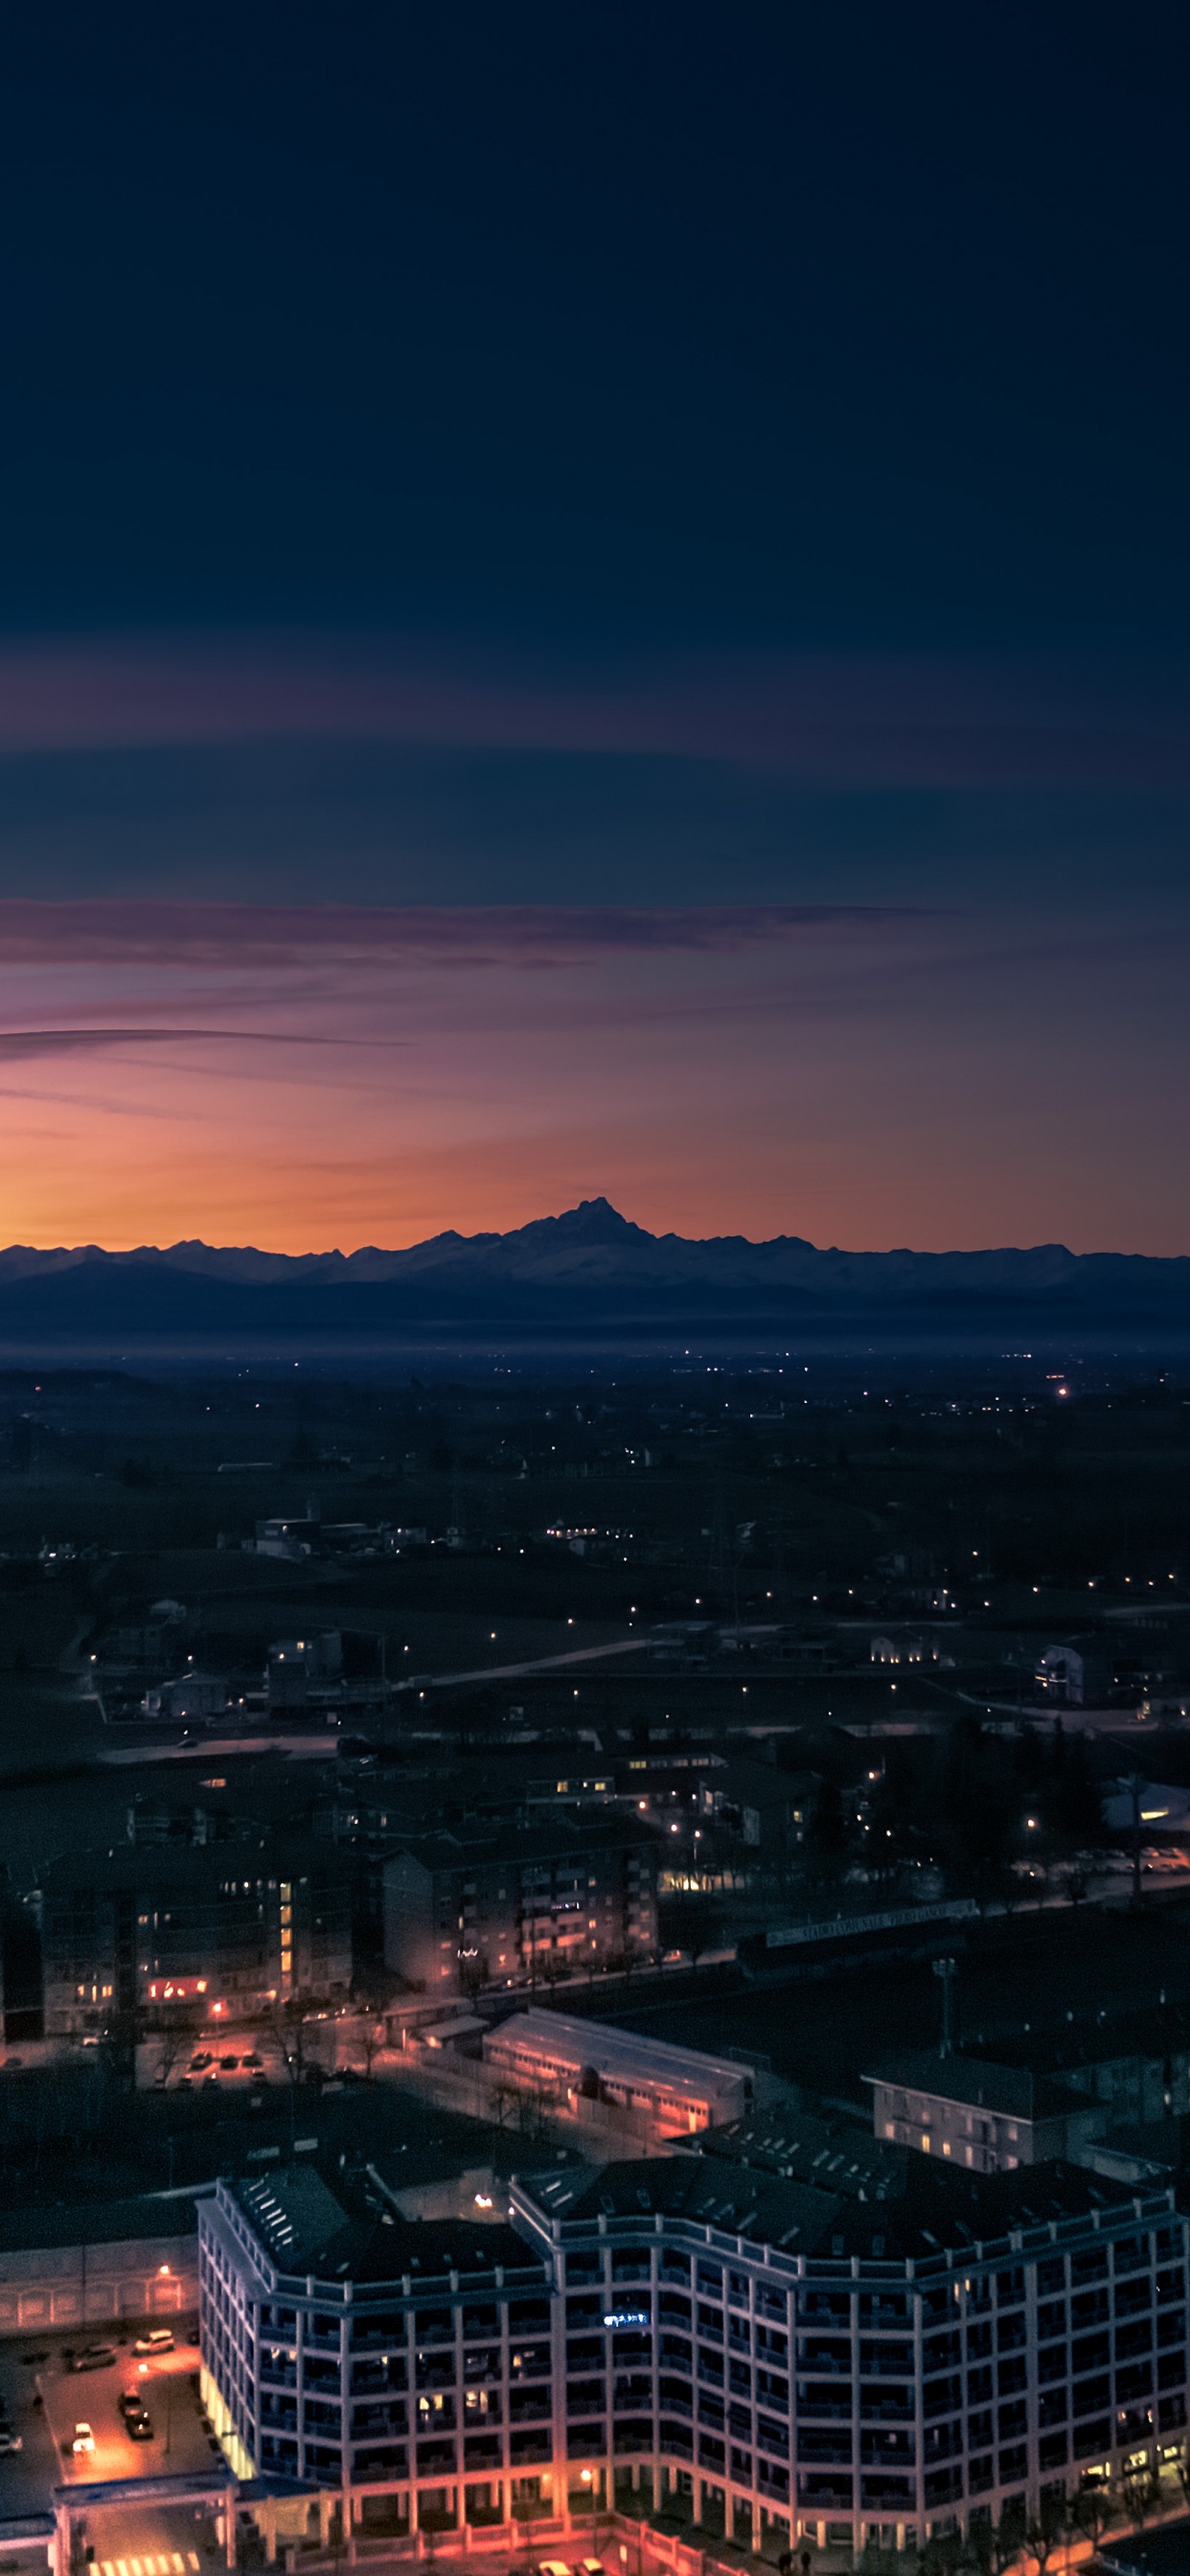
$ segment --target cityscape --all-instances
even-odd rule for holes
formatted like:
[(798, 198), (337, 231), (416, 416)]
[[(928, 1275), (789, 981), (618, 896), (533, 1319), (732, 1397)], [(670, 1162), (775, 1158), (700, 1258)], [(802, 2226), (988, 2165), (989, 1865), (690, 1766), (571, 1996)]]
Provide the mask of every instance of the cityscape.
[(1164, 1), (972, 0), (435, 0), (43, 0), (0, 17), (0, 2576), (1190, 2576), (1190, 758), (1189, 17)]
[(6, 1673), (3, 2119), (8, 2192), (0, 2280), (9, 2554), (114, 2570), (214, 2548), (234, 2564), (349, 2551), (645, 2558), (684, 2571), (687, 2552), (839, 2568), (1085, 2550), (1182, 2515), (1187, 2471), (1186, 2142), (1190, 2134), (1190, 1582), (1182, 1532), (1190, 1377), (1144, 1365), (1002, 1359), (856, 1365), (817, 1351), (813, 1360), (647, 1362), (560, 1376), (540, 1363), (292, 1385), (250, 1366), (214, 1378), (67, 1367), (5, 1378), (0, 1664)]

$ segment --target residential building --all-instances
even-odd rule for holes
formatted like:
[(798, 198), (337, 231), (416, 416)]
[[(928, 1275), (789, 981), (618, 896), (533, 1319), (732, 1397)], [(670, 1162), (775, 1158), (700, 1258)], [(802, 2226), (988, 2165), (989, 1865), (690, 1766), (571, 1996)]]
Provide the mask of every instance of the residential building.
[(172, 1721), (205, 1721), (225, 1713), (229, 1701), (225, 1679), (189, 1667), (184, 1673), (153, 1687), (146, 1693), (141, 1705), (146, 1717)]
[(138, 2013), (185, 2012), (187, 2019), (232, 2018), (260, 2011), (296, 1996), (346, 1996), (351, 1982), (351, 1886), (333, 1851), (311, 1839), (286, 1836), (275, 1845), (135, 1846), (60, 1861), (46, 1874), (41, 1891), (41, 1936), (46, 2036), (88, 2037)]
[(551, 2262), (505, 2225), (400, 2219), (393, 2205), (353, 2218), (312, 2171), (290, 2169), (258, 2181), (225, 2183), (198, 2209), (202, 2395), (238, 2476), (308, 2482), (342, 2496), (344, 2530), (368, 2526), (369, 2504), (397, 2497), (412, 2529), (503, 2522), (539, 2504), (554, 2456), (555, 2383)]
[(411, 2531), (584, 2515), (618, 2503), (674, 2509), (741, 2546), (918, 2547), (946, 2532), (1035, 2515), (1045, 2494), (1129, 2468), (1162, 2471), (1173, 2489), (1186, 2435), (1188, 2226), (1170, 2188), (1137, 2193), (1060, 2165), (982, 2181), (909, 2160), (910, 2187), (899, 2202), (877, 2202), (699, 2157), (675, 2156), (514, 2179), (508, 2226), (402, 2220), (380, 2190), (356, 2214), (306, 2171), (220, 2185), (199, 2207), (202, 2394), (238, 2475), (313, 2483), (339, 2509), (344, 2537), (382, 2514)]
[(874, 2135), (926, 2155), (941, 2156), (980, 2174), (993, 2174), (1062, 2157), (1076, 2159), (1080, 2148), (1105, 2132), (1107, 2111), (1078, 2098), (1066, 2085), (1024, 2067), (1001, 2065), (967, 2056), (922, 2051), (905, 2054), (861, 2079), (872, 2086)]
[(386, 1965), (412, 1985), (443, 1994), (557, 1978), (615, 1961), (652, 1959), (657, 1949), (655, 1840), (627, 1822), (573, 1824), (563, 1815), (541, 1826), (463, 1829), (410, 1840), (384, 1868), (384, 1955)]
[(1067, 2049), (1059, 2043), (1019, 2043), (995, 2063), (964, 2053), (914, 2052), (887, 2062), (862, 2079), (872, 2086), (874, 2134), (927, 2155), (947, 2157), (977, 2172), (996, 2172), (1062, 2155), (1075, 2162), (1091, 2161), (1091, 2146), (1119, 2126), (1143, 2124), (1190, 2111), (1190, 2038), (1181, 2013), (1161, 2008), (1150, 2014), (1076, 2033)]

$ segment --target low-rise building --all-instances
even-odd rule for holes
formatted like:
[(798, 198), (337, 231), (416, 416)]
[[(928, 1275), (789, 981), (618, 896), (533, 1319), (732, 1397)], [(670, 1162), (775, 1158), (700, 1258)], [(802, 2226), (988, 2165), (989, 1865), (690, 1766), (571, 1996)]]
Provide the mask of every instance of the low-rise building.
[(904, 2054), (862, 2078), (873, 2090), (873, 2123), (876, 2136), (927, 2155), (942, 2157), (980, 2174), (993, 2174), (1062, 2157), (1076, 2160), (1081, 2146), (1104, 2133), (1107, 2111), (1078, 2097), (1067, 2086), (1025, 2067), (1005, 2066), (964, 2055), (920, 2051)]
[(0, 2220), (0, 2335), (135, 2319), (193, 2317), (199, 2305), (194, 2195), (147, 2194), (133, 2200), (6, 2210)]
[(142, 1703), (144, 1714), (150, 1718), (172, 1721), (204, 1721), (223, 1714), (227, 1709), (228, 1696), (226, 1679), (195, 1669), (189, 1669), (180, 1675), (156, 1685), (147, 1692)]
[(751, 2100), (754, 2074), (748, 2065), (549, 2010), (532, 2010), (514, 2014), (485, 2035), (483, 2053), (485, 2064), (505, 2077), (511, 2086), (578, 2118), (590, 2104), (603, 2104), (627, 2113), (653, 2141), (676, 2140), (698, 2135), (713, 2123), (737, 2119)]

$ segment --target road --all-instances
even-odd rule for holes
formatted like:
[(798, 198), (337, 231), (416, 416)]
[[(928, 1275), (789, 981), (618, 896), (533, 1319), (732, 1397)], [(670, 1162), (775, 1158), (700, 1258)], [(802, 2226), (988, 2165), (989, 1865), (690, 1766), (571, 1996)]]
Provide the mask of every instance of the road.
[(639, 1635), (627, 1639), (519, 1662), (436, 1675), (416, 1675), (391, 1686), (391, 1697), (443, 1687), (525, 1677), (540, 1672), (585, 1664), (598, 1660), (647, 1650), (648, 1636)]

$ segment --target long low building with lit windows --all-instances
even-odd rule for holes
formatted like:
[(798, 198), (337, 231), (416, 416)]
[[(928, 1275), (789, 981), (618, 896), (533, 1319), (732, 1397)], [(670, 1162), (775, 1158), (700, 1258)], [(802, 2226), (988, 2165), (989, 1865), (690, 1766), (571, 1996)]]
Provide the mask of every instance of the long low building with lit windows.
[(858, 2199), (709, 2158), (677, 2156), (514, 2181), (508, 2227), (405, 2221), (379, 2202), (355, 2217), (307, 2170), (221, 2186), (199, 2209), (203, 2390), (236, 2472), (335, 2492), (345, 2531), (378, 2520), (428, 2530), (576, 2515), (620, 2502), (671, 2508), (745, 2545), (778, 2549), (793, 2538), (902, 2547), (961, 2525), (1036, 2514), (1047, 2492), (1141, 2468), (1174, 2471), (1185, 2442), (1187, 2224), (1170, 2189), (1137, 2196), (1067, 2166), (972, 2181), (916, 2164), (900, 2197)]

